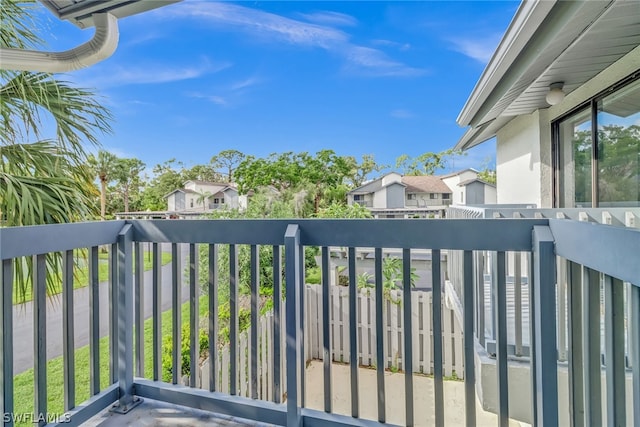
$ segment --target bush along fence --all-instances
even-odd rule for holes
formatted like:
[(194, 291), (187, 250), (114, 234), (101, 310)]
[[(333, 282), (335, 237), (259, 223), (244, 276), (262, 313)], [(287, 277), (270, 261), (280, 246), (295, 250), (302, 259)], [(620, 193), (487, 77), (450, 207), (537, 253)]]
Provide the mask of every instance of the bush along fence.
[[(412, 297), (413, 347), (414, 373), (433, 374), (432, 293), (415, 290)], [(383, 324), (386, 334), (384, 338), (385, 354), (385, 369), (402, 372), (404, 361), (402, 352), (404, 336), (402, 296), (400, 290), (392, 290), (385, 299)], [(365, 288), (358, 292), (358, 339), (359, 365), (366, 367), (376, 367), (375, 297), (373, 290)], [(332, 361), (345, 362), (349, 361), (348, 287), (332, 286), (331, 291), (331, 301)], [(256, 380), (258, 384), (258, 399), (274, 401), (270, 365), (273, 363), (273, 312), (269, 311), (260, 317), (258, 324), (258, 359)], [(323, 346), (322, 323), (323, 325), (321, 287), (317, 285), (306, 285), (305, 335), (305, 360), (322, 359)], [(463, 378), (463, 336), (462, 329), (452, 310), (443, 305), (443, 368), (445, 376)], [(238, 361), (238, 392), (240, 396), (250, 397), (250, 383), (252, 379), (250, 364), (250, 328), (239, 334)], [(229, 393), (230, 361), (229, 347), (225, 346), (219, 351), (216, 366), (216, 390), (225, 393)], [(207, 358), (201, 365), (197, 384), (203, 388), (208, 388), (209, 382), (210, 362)], [(285, 342), (281, 341), (281, 373), (285, 371)], [(280, 401), (285, 401), (286, 385), (282, 380)], [(283, 312), (281, 324), (286, 324)]]

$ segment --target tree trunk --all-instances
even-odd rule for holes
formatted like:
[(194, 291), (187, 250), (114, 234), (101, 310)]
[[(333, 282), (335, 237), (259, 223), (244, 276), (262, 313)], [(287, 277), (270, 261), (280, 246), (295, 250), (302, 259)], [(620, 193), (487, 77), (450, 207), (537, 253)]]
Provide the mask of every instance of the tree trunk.
[(101, 220), (105, 221), (106, 213), (106, 188), (107, 182), (106, 184), (106, 179), (101, 179)]

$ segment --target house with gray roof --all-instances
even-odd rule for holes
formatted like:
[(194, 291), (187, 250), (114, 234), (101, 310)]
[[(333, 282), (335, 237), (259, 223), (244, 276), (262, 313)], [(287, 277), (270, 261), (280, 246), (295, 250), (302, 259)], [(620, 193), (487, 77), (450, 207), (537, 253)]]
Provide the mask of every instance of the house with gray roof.
[(451, 189), (437, 176), (403, 176), (395, 172), (391, 172), (377, 179), (371, 181), (351, 191), (347, 195), (348, 204), (359, 204), (369, 209), (375, 218), (409, 218), (442, 217), (446, 208), (451, 202)]

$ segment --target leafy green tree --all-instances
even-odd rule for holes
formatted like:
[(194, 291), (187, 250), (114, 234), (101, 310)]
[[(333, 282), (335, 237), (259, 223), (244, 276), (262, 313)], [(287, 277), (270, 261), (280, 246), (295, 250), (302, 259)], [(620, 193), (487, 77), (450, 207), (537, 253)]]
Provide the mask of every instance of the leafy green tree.
[(210, 182), (215, 182), (222, 181), (225, 179), (210, 165), (196, 165), (188, 169), (183, 167), (180, 173), (182, 176), (184, 181), (193, 180), (205, 181)]
[(278, 154), (272, 153), (266, 158), (257, 158), (250, 156), (237, 166), (235, 176), (241, 193), (245, 193), (250, 190), (255, 190), (261, 187), (272, 186), (280, 192), (284, 192), (291, 189), (299, 191), (304, 188), (313, 200), (315, 213), (319, 211), (323, 196), (328, 189), (332, 189), (344, 184), (354, 174), (354, 163), (353, 158), (338, 156), (331, 150), (322, 150), (313, 155), (306, 152), (299, 153), (287, 152)]
[(241, 152), (237, 150), (233, 149), (228, 149), (220, 152), (216, 155), (211, 158), (211, 163), (213, 167), (217, 170), (222, 169), (226, 170), (226, 178), (227, 182), (233, 182), (234, 177), (233, 173), (236, 167), (244, 160), (246, 156)]
[(462, 152), (454, 149), (449, 149), (441, 152), (430, 152), (424, 153), (414, 158), (412, 158), (405, 154), (399, 156), (396, 160), (396, 167), (402, 170), (403, 175), (434, 175), (438, 170), (445, 169), (450, 166), (450, 165), (456, 157), (466, 155), (466, 152)]
[(338, 203), (332, 203), (332, 204), (320, 210), (318, 214), (318, 218), (372, 218), (371, 212), (367, 208), (360, 205), (356, 203), (351, 205), (346, 205)]
[(129, 212), (131, 199), (132, 194), (137, 194), (143, 183), (142, 182), (140, 176), (146, 165), (140, 160), (136, 158), (117, 158), (112, 172), (116, 185), (115, 190), (122, 198), (124, 206), (124, 212)]
[(375, 172), (379, 172), (388, 167), (385, 165), (381, 165), (375, 162), (375, 158), (373, 154), (364, 154), (360, 163), (357, 163), (354, 158), (353, 160), (356, 164), (355, 169), (353, 175), (350, 179), (352, 187), (358, 187), (362, 185), (367, 179), (371, 173)]
[(175, 190), (183, 187), (185, 181), (180, 171), (176, 169), (177, 160), (171, 159), (161, 164), (156, 165), (153, 169), (154, 176), (145, 187), (142, 196), (142, 206), (144, 210), (159, 211), (167, 210), (167, 203), (164, 196)]

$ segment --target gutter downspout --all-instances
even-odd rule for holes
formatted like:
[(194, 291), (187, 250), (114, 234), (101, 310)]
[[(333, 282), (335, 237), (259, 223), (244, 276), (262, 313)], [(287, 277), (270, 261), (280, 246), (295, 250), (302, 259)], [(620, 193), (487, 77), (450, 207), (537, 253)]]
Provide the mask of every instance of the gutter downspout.
[(6, 48), (0, 48), (0, 69), (53, 73), (59, 73), (71, 71), (90, 66), (111, 56), (115, 51), (118, 45), (119, 35), (117, 18), (109, 13), (97, 13), (92, 15), (95, 25), (95, 34), (91, 40), (75, 48), (61, 52), (46, 52)]

